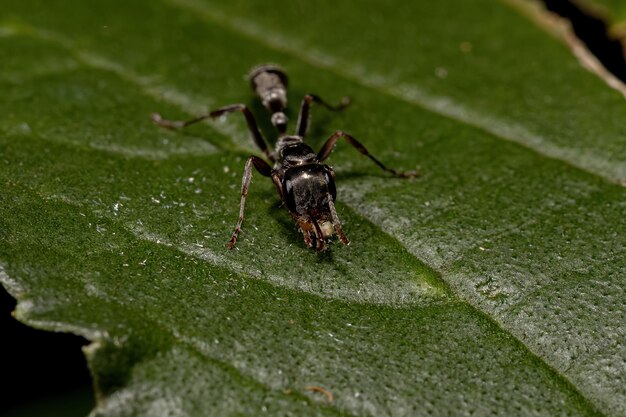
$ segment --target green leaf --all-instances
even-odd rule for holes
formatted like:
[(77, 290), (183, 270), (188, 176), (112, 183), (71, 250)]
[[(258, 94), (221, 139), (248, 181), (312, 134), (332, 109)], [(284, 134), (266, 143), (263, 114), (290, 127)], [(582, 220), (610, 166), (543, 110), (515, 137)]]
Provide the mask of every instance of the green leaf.
[[(0, 198), (0, 281), (19, 300), (16, 317), (35, 328), (79, 333), (93, 342), (86, 351), (99, 398), (95, 416), (138, 415), (626, 415), (625, 225), (626, 109), (622, 96), (580, 66), (567, 47), (530, 22), (518, 3), (452, 0), (388, 4), (376, 2), (261, 2), (193, 0), (75, 2), (61, 6), (33, 0), (6, 0), (0, 18), (1, 83), (0, 140), (2, 194)], [(236, 251), (224, 248), (236, 219), (243, 162), (254, 149), (238, 115), (173, 133), (153, 126), (148, 117), (154, 110), (173, 118), (185, 118), (224, 104), (248, 102), (260, 120), (267, 118), (243, 77), (252, 66), (267, 62), (280, 63), (290, 75), (291, 120), (304, 93), (313, 92), (333, 102), (348, 94), (354, 105), (339, 115), (314, 108), (310, 143), (317, 149), (336, 128), (351, 132), (388, 165), (402, 169), (420, 168), (423, 177), (414, 181), (391, 178), (342, 142), (330, 159), (337, 173), (339, 215), (353, 244), (318, 254), (306, 248), (270, 182), (256, 175), (249, 195), (244, 229)], [(332, 403), (310, 387), (321, 387), (334, 395)]]

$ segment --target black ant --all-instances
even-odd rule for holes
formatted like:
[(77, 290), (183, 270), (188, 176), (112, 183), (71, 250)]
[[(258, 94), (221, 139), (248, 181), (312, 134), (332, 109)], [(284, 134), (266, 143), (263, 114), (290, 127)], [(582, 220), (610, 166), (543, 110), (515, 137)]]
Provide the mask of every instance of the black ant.
[(340, 105), (333, 107), (314, 94), (306, 94), (301, 104), (295, 136), (286, 134), (288, 118), (284, 112), (287, 104), (286, 89), (288, 83), (286, 74), (278, 67), (271, 65), (263, 65), (253, 69), (249, 76), (252, 87), (260, 97), (264, 106), (271, 112), (271, 121), (278, 131), (278, 139), (275, 151), (271, 152), (260, 132), (254, 117), (246, 105), (236, 104), (224, 107), (187, 121), (163, 120), (159, 114), (153, 114), (152, 119), (157, 125), (168, 128), (182, 128), (209, 118), (216, 118), (232, 112), (242, 112), (246, 119), (249, 130), (255, 143), (269, 160), (274, 164), (273, 168), (261, 158), (253, 155), (246, 160), (242, 183), (239, 218), (231, 238), (227, 245), (230, 250), (234, 247), (243, 222), (245, 201), (251, 180), (253, 165), (261, 175), (272, 178), (283, 203), (287, 208), (303, 233), (306, 245), (319, 251), (325, 250), (327, 241), (336, 233), (341, 243), (348, 245), (349, 241), (342, 229), (336, 210), (334, 202), (336, 198), (335, 174), (331, 167), (323, 163), (329, 156), (338, 140), (342, 138), (376, 163), (383, 170), (400, 177), (413, 177), (417, 175), (415, 171), (401, 172), (387, 167), (368, 152), (366, 148), (352, 136), (342, 131), (338, 131), (331, 135), (318, 153), (304, 143), (309, 121), (309, 108), (313, 102), (333, 111), (341, 110), (349, 105), (349, 99), (345, 96)]

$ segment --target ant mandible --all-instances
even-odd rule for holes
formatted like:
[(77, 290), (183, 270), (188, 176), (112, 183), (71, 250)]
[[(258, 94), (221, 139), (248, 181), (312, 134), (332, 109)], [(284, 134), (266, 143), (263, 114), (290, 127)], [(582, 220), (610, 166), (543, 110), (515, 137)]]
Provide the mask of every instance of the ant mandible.
[(175, 121), (162, 119), (159, 114), (152, 114), (153, 123), (166, 128), (183, 128), (201, 121), (218, 117), (234, 112), (240, 112), (244, 115), (253, 140), (273, 166), (261, 158), (253, 155), (247, 159), (242, 180), (240, 208), (238, 221), (227, 247), (231, 250), (235, 245), (243, 222), (245, 202), (252, 176), (253, 165), (261, 175), (272, 178), (283, 203), (287, 208), (303, 234), (305, 245), (318, 251), (325, 250), (330, 239), (335, 232), (340, 241), (347, 246), (350, 242), (343, 231), (334, 203), (336, 198), (335, 174), (331, 167), (323, 163), (331, 153), (337, 141), (342, 138), (384, 170), (396, 176), (405, 178), (417, 176), (415, 171), (402, 172), (389, 168), (369, 153), (367, 149), (352, 136), (342, 131), (338, 131), (331, 135), (318, 153), (304, 143), (309, 121), (309, 110), (312, 103), (316, 103), (332, 111), (342, 110), (350, 104), (346, 96), (339, 106), (331, 106), (319, 97), (312, 94), (304, 95), (300, 109), (295, 136), (286, 134), (288, 118), (284, 112), (287, 105), (286, 89), (288, 82), (285, 72), (275, 65), (262, 65), (253, 69), (249, 76), (252, 87), (260, 97), (264, 106), (271, 112), (271, 122), (279, 132), (275, 151), (270, 151), (258, 127), (254, 117), (246, 105), (242, 104), (229, 105), (187, 121)]

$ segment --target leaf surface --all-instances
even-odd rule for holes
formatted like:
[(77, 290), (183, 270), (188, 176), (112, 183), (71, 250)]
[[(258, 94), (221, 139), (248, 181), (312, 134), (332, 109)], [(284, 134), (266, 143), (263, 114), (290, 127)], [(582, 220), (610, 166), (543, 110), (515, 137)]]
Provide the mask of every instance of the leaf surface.
[[(625, 415), (626, 396), (624, 203), (626, 107), (622, 97), (580, 66), (567, 49), (509, 5), (485, 0), (388, 5), (371, 2), (222, 2), (179, 0), (156, 2), (95, 1), (52, 7), (43, 1), (8, 1), (0, 18), (0, 50), (5, 61), (0, 73), (4, 99), (0, 104), (1, 199), (0, 212), (0, 281), (19, 300), (17, 318), (39, 328), (80, 333), (94, 342), (86, 352), (95, 379), (99, 401), (95, 415), (261, 415)], [(246, 220), (237, 251), (224, 248), (235, 222), (244, 159), (254, 150), (238, 115), (173, 133), (154, 127), (147, 116), (154, 111), (181, 119), (228, 103), (249, 103), (261, 121), (266, 115), (250, 93), (244, 76), (254, 64), (279, 62), (290, 74), (291, 120), (302, 95), (311, 91), (333, 102), (350, 95), (355, 104), (339, 115), (314, 108), (310, 143), (317, 149), (331, 132), (341, 128), (357, 136), (379, 159), (396, 168), (422, 170), (420, 180), (391, 179), (342, 142), (330, 159), (337, 173), (339, 213), (352, 244), (320, 255), (306, 249), (287, 212), (279, 207), (272, 183), (256, 175), (249, 195)], [(333, 392), (331, 405), (312, 385)]]

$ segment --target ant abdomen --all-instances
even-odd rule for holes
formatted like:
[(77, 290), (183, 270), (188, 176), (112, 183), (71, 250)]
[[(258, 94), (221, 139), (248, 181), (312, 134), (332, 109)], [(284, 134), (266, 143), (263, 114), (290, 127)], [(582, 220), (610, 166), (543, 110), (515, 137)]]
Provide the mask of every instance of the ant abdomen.
[(277, 128), (280, 133), (284, 133), (287, 127), (288, 119), (284, 112), (287, 105), (287, 97), (286, 93), (288, 81), (286, 74), (279, 68), (273, 65), (263, 65), (253, 69), (249, 76), (252, 87), (261, 99), (263, 106), (267, 108), (271, 113), (271, 122)]

